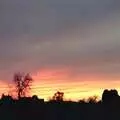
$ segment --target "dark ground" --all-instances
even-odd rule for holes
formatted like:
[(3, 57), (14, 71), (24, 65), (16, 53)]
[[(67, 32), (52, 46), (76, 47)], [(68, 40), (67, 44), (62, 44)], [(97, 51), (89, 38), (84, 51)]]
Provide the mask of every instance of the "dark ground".
[(4, 96), (0, 101), (0, 119), (3, 120), (120, 120), (120, 102), (119, 98), (115, 99), (113, 99), (109, 102), (104, 102), (104, 101), (96, 103), (97, 102), (91, 102), (87, 103), (83, 102), (67, 102), (59, 101), (43, 102), (45, 101), (40, 99), (26, 98), (22, 98), (19, 100), (14, 100), (9, 96)]

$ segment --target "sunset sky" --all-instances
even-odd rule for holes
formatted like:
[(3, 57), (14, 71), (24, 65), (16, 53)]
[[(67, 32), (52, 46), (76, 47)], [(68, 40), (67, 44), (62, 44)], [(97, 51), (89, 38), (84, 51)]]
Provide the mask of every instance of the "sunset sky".
[(111, 89), (112, 88), (120, 89), (120, 0), (0, 0), (0, 81), (0, 94), (9, 91), (9, 84), (12, 84), (13, 76), (15, 72), (19, 72), (31, 73), (34, 79), (31, 92), (33, 94), (37, 94), (41, 98), (45, 98), (45, 101), (55, 93), (58, 90), (65, 92), (65, 98), (75, 100), (85, 97), (96, 95), (100, 96), (105, 88)]

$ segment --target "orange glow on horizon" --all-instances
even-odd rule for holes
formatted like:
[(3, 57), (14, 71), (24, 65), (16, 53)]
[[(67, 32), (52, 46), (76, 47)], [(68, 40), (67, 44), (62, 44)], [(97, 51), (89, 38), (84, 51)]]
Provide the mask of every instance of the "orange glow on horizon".
[[(76, 77), (70, 76), (69, 72), (67, 69), (63, 71), (61, 70), (41, 70), (41, 72), (36, 74), (34, 74), (32, 75), (33, 79), (33, 81), (29, 95), (38, 95), (39, 98), (44, 98), (45, 100), (46, 101), (50, 99), (56, 91), (59, 91), (64, 92), (65, 97), (64, 95), (65, 100), (71, 100), (75, 101), (92, 96), (98, 96), (100, 99), (104, 89), (117, 89), (119, 93), (120, 89), (120, 81), (118, 80), (107, 80), (106, 78), (100, 77), (100, 78), (96, 76), (91, 75), (85, 76), (78, 76)], [(9, 84), (6, 82), (0, 81), (0, 96), (3, 92), (5, 94), (9, 94), (14, 96), (16, 94), (11, 90), (14, 90), (14, 85), (11, 84), (9, 87)]]
[(71, 77), (69, 73), (69, 70), (65, 69), (65, 70), (61, 72), (61, 70), (56, 70), (58, 71), (52, 70), (54, 71), (50, 70), (51, 71), (47, 70), (41, 71), (40, 74), (33, 75), (33, 79), (35, 80), (32, 86), (32, 94), (36, 94), (41, 98), (45, 98), (43, 99), (47, 100), (54, 95), (53, 94), (57, 91), (61, 91), (65, 93), (65, 99), (68, 100), (75, 100), (73, 101), (79, 100), (83, 98), (88, 98), (88, 97), (96, 95), (97, 96), (101, 99), (101, 96), (104, 89), (114, 89), (114, 88), (118, 90), (119, 92), (120, 88), (119, 86), (120, 82), (120, 81), (116, 80), (109, 80), (103, 77), (98, 77), (94, 75), (83, 76)]
[(7, 82), (2, 82), (4, 81), (0, 80), (0, 98), (2, 94), (7, 95), (8, 95), (8, 94), (10, 90), (10, 88)]
[(87, 81), (85, 82), (84, 83), (84, 84), (79, 82), (67, 83), (61, 83), (59, 84), (53, 83), (51, 81), (51, 85), (48, 81), (48, 85), (46, 81), (45, 85), (43, 82), (43, 84), (39, 82), (36, 82), (36, 86), (34, 83), (34, 86), (32, 90), (33, 95), (34, 94), (36, 94), (41, 98), (45, 98), (46, 101), (47, 99), (48, 101), (49, 97), (53, 96), (54, 93), (58, 90), (59, 90), (65, 93), (65, 99), (67, 100), (71, 99), (72, 100), (79, 100), (83, 98), (87, 98), (91, 96), (94, 96), (95, 95), (100, 97), (101, 98), (102, 93), (104, 89), (114, 89), (112, 86), (115, 86), (115, 89), (117, 89), (119, 92), (120, 90), (119, 86), (120, 82), (120, 81), (116, 81), (112, 82), (114, 81), (109, 82), (109, 85), (108, 82), (101, 83), (103, 82), (100, 81), (94, 82), (96, 81)]

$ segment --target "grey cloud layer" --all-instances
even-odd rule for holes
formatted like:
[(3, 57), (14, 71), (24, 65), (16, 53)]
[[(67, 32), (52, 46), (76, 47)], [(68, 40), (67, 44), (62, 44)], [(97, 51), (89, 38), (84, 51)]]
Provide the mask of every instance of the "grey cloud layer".
[(1, 26), (0, 31), (1, 35), (7, 35), (5, 34), (11, 35), (30, 34), (34, 34), (45, 35), (52, 32), (53, 30), (53, 34), (56, 30), (63, 29), (60, 27), (66, 28), (67, 26), (71, 26), (71, 24), (75, 25), (80, 24), (84, 24), (85, 21), (90, 22), (90, 21), (94, 21), (94, 19), (98, 19), (103, 16), (105, 16), (110, 13), (116, 10), (119, 10), (119, 6), (120, 2), (117, 0), (90, 0), (70, 0), (72, 1), (55, 0), (57, 1), (51, 0), (40, 1), (36, 0), (26, 0), (1, 0), (0, 2), (1, 8), (0, 9), (1, 17), (1, 21), (0, 19)]
[[(0, 72), (1, 78), (8, 78), (8, 76), (16, 71), (20, 70), (27, 71), (31, 71), (31, 72), (40, 70), (43, 67), (49, 67), (47, 68), (56, 67), (61, 67), (73, 66), (73, 73), (75, 72), (80, 74), (83, 70), (85, 73), (106, 74), (108, 75), (113, 73), (118, 75), (120, 71), (119, 64), (120, 39), (119, 41), (120, 35), (119, 36), (120, 27), (120, 7), (119, 9), (120, 2), (117, 0), (66, 0), (46, 0), (42, 1), (36, 0), (1, 0), (0, 3), (0, 55), (1, 59), (0, 64)], [(109, 70), (113, 68), (115, 69), (113, 71)]]

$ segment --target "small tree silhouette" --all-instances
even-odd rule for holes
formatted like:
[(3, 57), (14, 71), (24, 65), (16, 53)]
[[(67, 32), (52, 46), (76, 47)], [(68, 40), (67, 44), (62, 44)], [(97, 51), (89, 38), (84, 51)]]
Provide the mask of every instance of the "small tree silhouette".
[(28, 74), (24, 75), (20, 73), (16, 73), (14, 76), (14, 82), (16, 86), (16, 90), (18, 95), (18, 98), (23, 97), (25, 96), (28, 89), (30, 89), (30, 84), (33, 80), (31, 76)]
[(63, 101), (64, 97), (64, 93), (62, 92), (57, 91), (52, 98), (52, 100), (59, 101)]

